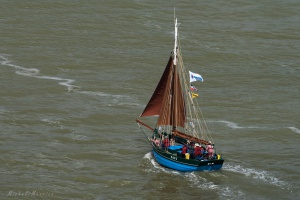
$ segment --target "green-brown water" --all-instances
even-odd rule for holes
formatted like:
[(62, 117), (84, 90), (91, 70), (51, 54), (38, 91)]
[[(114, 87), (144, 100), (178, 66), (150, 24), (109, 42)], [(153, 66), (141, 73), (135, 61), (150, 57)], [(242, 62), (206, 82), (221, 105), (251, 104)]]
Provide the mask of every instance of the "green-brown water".
[[(299, 80), (300, 76), (300, 22), (299, 2), (295, 0), (283, 1), (187, 1), (148, 1), (144, 0), (120, 1), (40, 1), (2, 0), (0, 5), (0, 130), (0, 199), (174, 199), (297, 199), (300, 195), (300, 158), (299, 154), (300, 130)], [(135, 123), (135, 119), (141, 112), (151, 96), (162, 73), (173, 47), (173, 19), (174, 5), (180, 25), (179, 30), (184, 61), (193, 71), (202, 75), (205, 81), (197, 84), (204, 114), (218, 148), (225, 159), (223, 169), (215, 172), (181, 173), (163, 168), (153, 160), (151, 149)]]

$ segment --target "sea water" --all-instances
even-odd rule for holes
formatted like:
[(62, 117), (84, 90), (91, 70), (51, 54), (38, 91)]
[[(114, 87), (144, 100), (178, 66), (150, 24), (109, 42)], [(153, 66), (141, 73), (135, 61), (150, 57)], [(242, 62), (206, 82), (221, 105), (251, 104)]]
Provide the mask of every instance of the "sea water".
[[(0, 139), (0, 199), (194, 199), (298, 199), (300, 195), (300, 158), (299, 154), (300, 130), (299, 116), (300, 82), (300, 24), (299, 2), (294, 0), (284, 1), (187, 1), (149, 1), (143, 0), (121, 1), (39, 1), (3, 0), (0, 9), (0, 86), (0, 124), (1, 128)], [(135, 122), (135, 118), (141, 113), (156, 87), (173, 47), (174, 23), (174, 7), (178, 18), (180, 43), (185, 65), (192, 71), (202, 75), (204, 82), (194, 83), (198, 90), (200, 104), (217, 149), (226, 161), (220, 171), (182, 173), (162, 167), (154, 160), (150, 146)]]

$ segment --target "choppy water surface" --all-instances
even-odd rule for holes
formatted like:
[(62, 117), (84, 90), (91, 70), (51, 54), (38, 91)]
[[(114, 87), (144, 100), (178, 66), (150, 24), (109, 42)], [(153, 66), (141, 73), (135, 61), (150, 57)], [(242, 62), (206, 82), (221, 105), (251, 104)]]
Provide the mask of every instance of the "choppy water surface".
[[(0, 153), (0, 199), (92, 199), (292, 199), (300, 197), (300, 158), (299, 154), (300, 130), (299, 82), (300, 74), (300, 25), (299, 2), (291, 0), (266, 2), (252, 1), (173, 1), (71, 1), (9, 1), (3, 0), (0, 9), (0, 96)], [(165, 66), (173, 46), (173, 19), (174, 5), (180, 25), (181, 46), (186, 66), (204, 77), (205, 82), (197, 84), (204, 114), (218, 148), (225, 159), (223, 170), (214, 172), (181, 173), (161, 167), (154, 160), (149, 146), (134, 121), (141, 112), (150, 97)]]

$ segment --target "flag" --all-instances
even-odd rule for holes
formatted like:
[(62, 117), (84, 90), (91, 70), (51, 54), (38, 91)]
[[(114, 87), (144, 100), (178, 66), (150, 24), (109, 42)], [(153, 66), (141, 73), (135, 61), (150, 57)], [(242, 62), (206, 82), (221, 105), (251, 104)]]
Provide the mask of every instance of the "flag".
[(201, 75), (196, 73), (194, 73), (190, 71), (189, 72), (190, 78), (190, 82), (200, 81), (203, 82), (203, 79)]
[(193, 91), (198, 91), (198, 90), (195, 86), (191, 85), (190, 90)]
[(192, 93), (192, 98), (194, 98), (198, 97), (198, 94), (192, 92), (191, 95)]

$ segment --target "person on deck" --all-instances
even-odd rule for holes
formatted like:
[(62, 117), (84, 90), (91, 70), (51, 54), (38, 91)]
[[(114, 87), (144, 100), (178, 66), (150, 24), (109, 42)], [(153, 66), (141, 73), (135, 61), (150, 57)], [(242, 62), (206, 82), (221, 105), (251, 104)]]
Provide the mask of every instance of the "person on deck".
[(187, 149), (187, 153), (190, 153), (191, 145), (190, 141), (188, 139), (186, 143)]
[(159, 138), (156, 138), (154, 142), (157, 146), (160, 146), (160, 142)]
[(199, 159), (199, 161), (202, 157), (201, 148), (200, 150), (200, 146), (197, 142), (195, 145), (194, 155), (195, 159)]
[(168, 137), (165, 137), (163, 141), (162, 148), (163, 146), (163, 149), (167, 150), (170, 145), (170, 142)]
[(157, 138), (153, 137), (155, 138), (151, 139), (153, 143), (157, 146), (160, 146), (160, 142), (159, 138)]
[(184, 159), (186, 152), (187, 154), (187, 146), (185, 144), (182, 148), (182, 150), (181, 154)]
[(200, 144), (200, 151), (202, 155), (203, 156), (205, 152), (205, 148)]
[(175, 141), (174, 136), (171, 136), (170, 142), (170, 146), (174, 146), (175, 145)]
[(188, 140), (187, 148), (188, 148), (187, 152), (189, 153), (191, 158), (194, 158), (194, 143), (189, 141)]
[(211, 159), (213, 157), (214, 151), (212, 143), (209, 141), (209, 143), (206, 147), (206, 151), (208, 152), (208, 158)]

